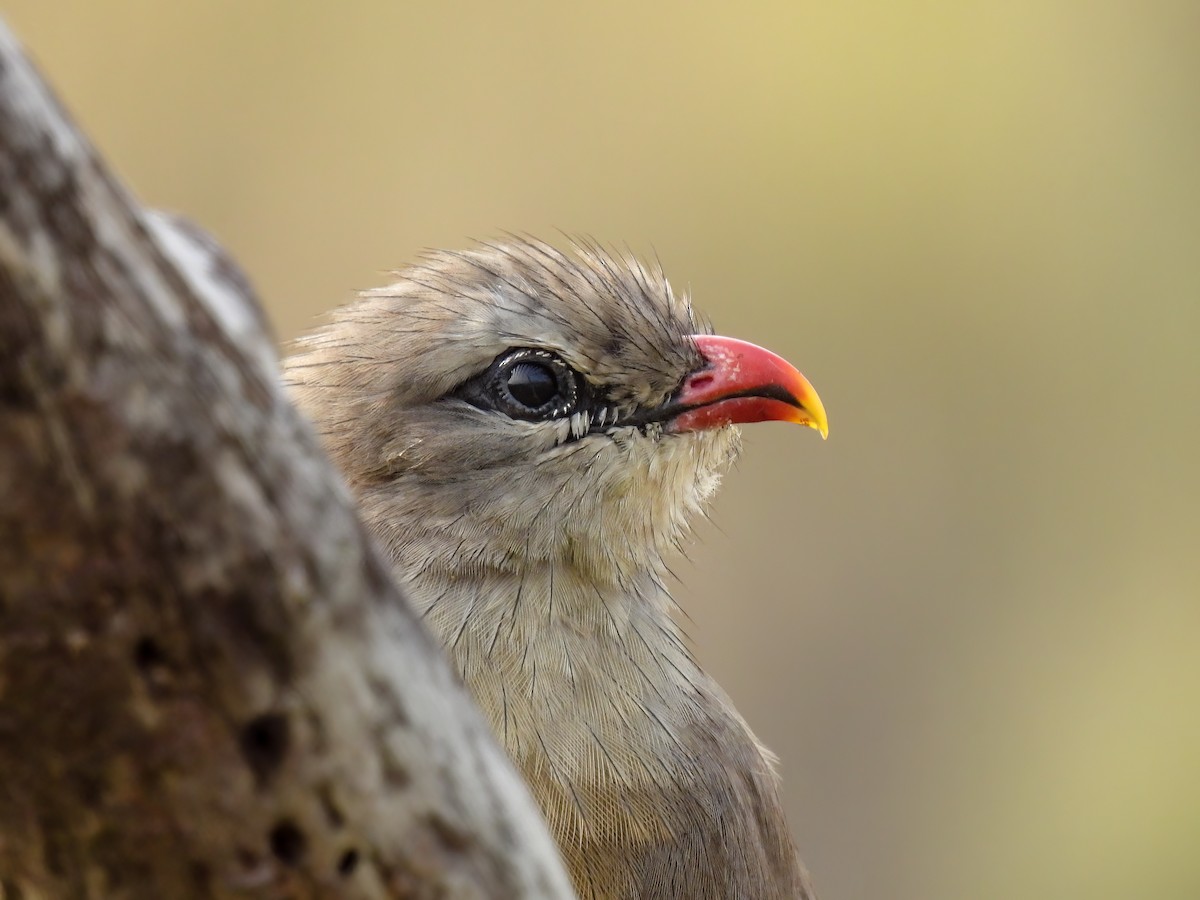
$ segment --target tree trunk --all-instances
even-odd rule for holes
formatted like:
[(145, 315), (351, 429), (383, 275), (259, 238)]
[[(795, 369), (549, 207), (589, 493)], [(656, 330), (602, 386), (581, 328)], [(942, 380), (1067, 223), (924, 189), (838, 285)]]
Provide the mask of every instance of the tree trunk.
[(272, 337), (245, 280), (219, 247), (186, 223), (143, 210), (114, 179), (69, 120), (0, 22), (0, 898), (572, 897), (551, 839), (521, 781), (401, 596), (356, 518), (349, 495), (279, 388)]

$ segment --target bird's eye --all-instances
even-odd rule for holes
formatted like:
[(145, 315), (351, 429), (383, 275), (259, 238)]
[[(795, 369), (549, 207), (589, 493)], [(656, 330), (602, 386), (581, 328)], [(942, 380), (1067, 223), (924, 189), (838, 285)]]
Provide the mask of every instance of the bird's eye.
[(539, 409), (554, 400), (559, 395), (559, 386), (555, 371), (549, 366), (539, 362), (518, 362), (508, 369), (506, 387), (513, 400), (529, 409)]
[(493, 399), (497, 408), (515, 418), (535, 420), (557, 418), (573, 413), (579, 401), (579, 377), (559, 356), (547, 351), (531, 349), (519, 349), (506, 354), (493, 364), (494, 376), (492, 383)]
[(566, 417), (576, 412), (584, 400), (587, 391), (586, 382), (560, 357), (548, 351), (530, 348), (509, 351), (497, 358), (487, 370), (458, 389), (456, 395), (481, 408), (495, 409), (513, 418), (534, 421)]

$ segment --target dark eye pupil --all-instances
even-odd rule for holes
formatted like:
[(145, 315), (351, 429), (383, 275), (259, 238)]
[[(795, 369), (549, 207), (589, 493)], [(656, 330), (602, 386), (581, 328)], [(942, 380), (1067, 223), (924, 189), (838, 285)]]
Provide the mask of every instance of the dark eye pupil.
[(549, 367), (533, 362), (519, 362), (510, 369), (507, 381), (507, 387), (514, 400), (529, 408), (539, 408), (555, 398), (558, 393), (558, 382), (555, 374)]
[(589, 401), (588, 385), (584, 378), (555, 353), (537, 348), (513, 348), (495, 358), (490, 366), (455, 389), (452, 395), (480, 409), (494, 411), (515, 419), (530, 422), (542, 422), (570, 417)]

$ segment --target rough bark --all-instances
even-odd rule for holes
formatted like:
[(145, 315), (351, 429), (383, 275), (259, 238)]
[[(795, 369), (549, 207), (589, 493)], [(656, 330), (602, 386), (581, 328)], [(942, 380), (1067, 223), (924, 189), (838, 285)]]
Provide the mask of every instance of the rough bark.
[(114, 179), (65, 115), (0, 22), (0, 898), (449, 897), (571, 897), (557, 853), (524, 787), (400, 595), (357, 520), (348, 494), (278, 387), (271, 336), (243, 278), (216, 245), (184, 223), (143, 210)]

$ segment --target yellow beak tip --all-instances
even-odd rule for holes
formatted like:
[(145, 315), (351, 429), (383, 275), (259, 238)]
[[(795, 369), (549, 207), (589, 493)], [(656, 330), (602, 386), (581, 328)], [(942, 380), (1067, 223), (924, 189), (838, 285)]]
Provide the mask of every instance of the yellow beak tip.
[(823, 440), (827, 440), (829, 431), (827, 419), (823, 406), (813, 393), (813, 400), (805, 404), (799, 417), (801, 423), (819, 432)]

